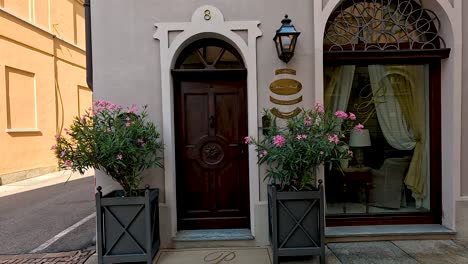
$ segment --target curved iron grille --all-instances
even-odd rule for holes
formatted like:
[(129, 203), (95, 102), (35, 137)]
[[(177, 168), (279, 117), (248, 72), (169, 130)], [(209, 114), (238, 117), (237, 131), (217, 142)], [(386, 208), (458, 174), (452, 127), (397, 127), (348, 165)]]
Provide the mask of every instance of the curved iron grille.
[(434, 49), (445, 48), (445, 42), (439, 35), (440, 25), (440, 21), (433, 11), (423, 8), (420, 1), (410, 0), (346, 0), (334, 10), (330, 17), (325, 30), (324, 45), (325, 51), (389, 50), (411, 50)]

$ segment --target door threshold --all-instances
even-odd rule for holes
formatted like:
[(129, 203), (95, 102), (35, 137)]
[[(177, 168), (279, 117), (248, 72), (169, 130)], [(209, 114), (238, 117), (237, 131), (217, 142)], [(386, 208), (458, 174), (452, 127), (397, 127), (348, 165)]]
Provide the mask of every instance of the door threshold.
[(388, 240), (396, 240), (413, 239), (417, 240), (422, 239), (452, 239), (456, 234), (456, 232), (441, 225), (437, 224), (416, 224), (414, 225), (378, 225), (354, 226), (326, 227), (326, 236), (327, 242), (365, 241)]
[(237, 240), (253, 240), (254, 238), (251, 233), (250, 229), (206, 229), (202, 230), (182, 230), (178, 231), (173, 241), (216, 241)]

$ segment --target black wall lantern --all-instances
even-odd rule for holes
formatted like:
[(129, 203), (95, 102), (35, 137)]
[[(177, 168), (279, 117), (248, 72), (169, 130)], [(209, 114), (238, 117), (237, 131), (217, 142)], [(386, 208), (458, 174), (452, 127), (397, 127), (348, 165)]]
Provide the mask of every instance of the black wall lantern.
[(297, 39), (300, 34), (291, 23), (291, 19), (288, 18), (288, 15), (285, 15), (284, 19), (281, 21), (282, 25), (276, 32), (275, 37), (273, 38), (279, 58), (284, 62), (288, 63), (293, 56), (296, 45)]

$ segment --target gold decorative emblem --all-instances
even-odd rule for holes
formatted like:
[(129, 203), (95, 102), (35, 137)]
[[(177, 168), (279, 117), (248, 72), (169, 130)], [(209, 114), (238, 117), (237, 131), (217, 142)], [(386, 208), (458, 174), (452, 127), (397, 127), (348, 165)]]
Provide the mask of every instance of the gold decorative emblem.
[(283, 69), (279, 69), (275, 70), (275, 75), (284, 74), (296, 75), (296, 70), (292, 69), (285, 68)]
[(297, 116), (301, 111), (302, 110), (298, 107), (293, 110), (294, 111), (286, 112), (281, 112), (276, 108), (272, 108), (271, 111), (272, 114), (279, 118), (288, 119)]
[(273, 81), (270, 85), (270, 90), (274, 93), (278, 95), (291, 95), (296, 94), (302, 90), (302, 84), (298, 81), (291, 79), (278, 79), (280, 80)]
[(302, 101), (303, 97), (301, 96), (295, 99), (291, 100), (281, 100), (274, 98), (270, 96), (270, 101), (275, 104), (282, 105), (293, 105), (298, 103)]
[[(293, 95), (299, 93), (302, 89), (302, 84), (298, 81), (293, 79), (283, 78), (273, 81), (270, 85), (270, 89), (274, 94), (282, 96)], [(287, 112), (283, 112), (276, 108), (271, 108), (271, 113), (278, 118), (287, 119), (291, 118), (297, 115), (301, 112), (301, 109), (297, 107), (293, 111)], [(303, 98), (304, 97), (300, 96), (294, 99), (283, 100), (270, 96), (270, 101), (277, 105), (294, 105), (302, 102)], [(296, 71), (292, 69), (285, 68), (275, 70), (275, 75), (284, 74), (296, 75)]]

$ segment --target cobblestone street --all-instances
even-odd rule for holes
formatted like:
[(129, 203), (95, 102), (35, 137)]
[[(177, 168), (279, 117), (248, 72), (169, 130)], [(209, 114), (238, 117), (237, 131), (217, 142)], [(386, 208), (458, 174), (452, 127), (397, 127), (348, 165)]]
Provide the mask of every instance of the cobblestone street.
[(20, 264), (24, 263), (45, 264), (81, 264), (85, 263), (88, 258), (96, 252), (93, 250), (87, 250), (83, 251), (75, 251), (55, 253), (37, 254), (13, 255), (6, 255), (0, 256), (0, 264)]

